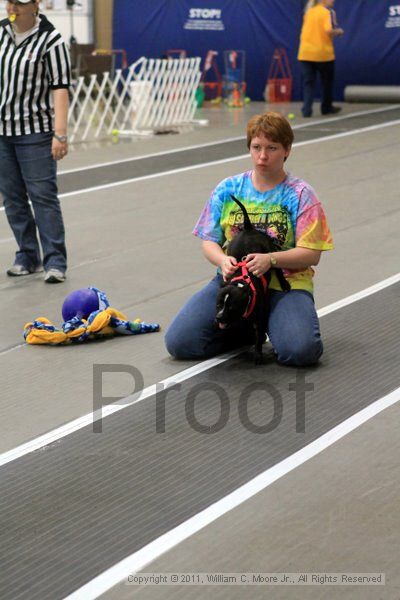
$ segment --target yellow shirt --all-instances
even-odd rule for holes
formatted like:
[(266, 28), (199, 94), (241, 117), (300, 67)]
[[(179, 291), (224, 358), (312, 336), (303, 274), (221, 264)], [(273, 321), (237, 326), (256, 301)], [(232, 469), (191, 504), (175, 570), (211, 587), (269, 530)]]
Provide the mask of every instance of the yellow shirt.
[(319, 4), (305, 12), (300, 39), (300, 43), (298, 55), (299, 60), (318, 62), (334, 61), (335, 57), (333, 43), (332, 39), (329, 34), (332, 30), (331, 14), (328, 9)]

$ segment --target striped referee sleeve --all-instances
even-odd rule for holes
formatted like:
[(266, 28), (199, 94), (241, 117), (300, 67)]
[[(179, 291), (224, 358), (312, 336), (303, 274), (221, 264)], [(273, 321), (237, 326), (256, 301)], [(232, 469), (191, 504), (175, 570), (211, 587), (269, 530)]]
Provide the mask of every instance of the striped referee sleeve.
[(65, 44), (60, 35), (56, 30), (49, 37), (47, 45), (47, 49), (45, 54), (46, 64), (51, 89), (69, 88), (71, 84), (71, 67), (69, 53)]

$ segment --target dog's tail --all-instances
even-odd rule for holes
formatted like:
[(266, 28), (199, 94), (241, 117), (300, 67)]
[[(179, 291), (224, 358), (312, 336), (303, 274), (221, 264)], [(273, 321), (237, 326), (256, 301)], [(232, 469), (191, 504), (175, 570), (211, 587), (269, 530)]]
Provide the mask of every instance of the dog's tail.
[(232, 194), (231, 193), (231, 198), (237, 203), (243, 213), (244, 221), (244, 229), (247, 230), (253, 230), (254, 228), (250, 220), (246, 209), (244, 205)]

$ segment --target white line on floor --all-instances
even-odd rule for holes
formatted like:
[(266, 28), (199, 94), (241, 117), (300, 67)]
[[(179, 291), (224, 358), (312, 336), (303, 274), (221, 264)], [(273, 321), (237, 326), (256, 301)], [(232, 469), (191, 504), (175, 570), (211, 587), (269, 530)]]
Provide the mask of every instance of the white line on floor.
[[(230, 359), (239, 354), (242, 350), (237, 351), (224, 354), (195, 365), (144, 389), (140, 392), (134, 394), (120, 399), (118, 404), (111, 404), (103, 407), (101, 418), (104, 418), (147, 398), (155, 395), (157, 390), (164, 389), (193, 377)], [(40, 449), (89, 425), (94, 422), (94, 413), (92, 412), (68, 423), (0, 455), (0, 467), (36, 450)]]
[(105, 571), (95, 578), (68, 596), (63, 600), (94, 600), (130, 575), (139, 571), (157, 558), (231, 510), (235, 508), (285, 475), (312, 458), (357, 428), (382, 411), (391, 406), (400, 400), (400, 387), (391, 393), (381, 398), (349, 418), (297, 452), (275, 465), (186, 521), (153, 541)]
[[(98, 191), (136, 182), (175, 174), (225, 163), (247, 159), (249, 158), (249, 153), (241, 155), (217, 160), (175, 169), (167, 171), (138, 177), (134, 177), (129, 179), (75, 191), (65, 193), (58, 196), (61, 198), (69, 197), (85, 193)], [(307, 140), (293, 144), (293, 147), (298, 147), (316, 143), (324, 142), (349, 136), (372, 131), (400, 124), (400, 119), (393, 121), (344, 132)]]
[[(219, 356), (200, 363), (169, 377), (134, 394), (121, 399), (116, 403), (104, 406), (101, 413), (101, 418), (103, 419), (125, 408), (154, 395), (159, 391), (191, 378), (226, 361), (239, 354), (243, 349)], [(4, 453), (0, 454), (0, 467), (32, 452), (44, 447), (75, 432), (93, 423), (96, 417), (92, 412), (64, 425)], [(395, 275), (319, 310), (317, 315), (322, 316), (344, 307), (394, 284), (400, 281), (400, 273)]]
[(373, 294), (399, 282), (400, 280), (400, 273), (398, 273), (369, 287), (362, 290), (344, 298), (318, 310), (318, 316), (321, 317), (326, 315), (337, 310), (357, 301), (367, 297)]
[[(245, 135), (234, 137), (189, 146), (142, 155), (106, 162), (93, 164), (66, 170), (59, 171), (58, 175), (81, 172), (91, 169), (104, 167), (139, 160), (155, 157), (167, 154), (171, 154), (208, 147), (235, 141), (245, 140)], [(294, 130), (306, 128), (312, 126), (345, 120), (354, 117), (379, 113), (400, 108), (400, 105), (396, 104), (378, 108), (355, 112), (330, 118), (325, 117), (321, 119), (308, 121), (297, 125), (291, 125)]]
[[(26, 347), (26, 343), (23, 343), (16, 345), (1, 351), (0, 353), (2, 357), (3, 356), (17, 349)], [(1, 467), (1, 463), (0, 465)]]
[[(59, 194), (59, 198), (71, 197), (85, 193), (89, 193), (129, 184), (160, 177), (172, 175), (188, 171), (246, 159), (249, 159), (249, 153), (241, 155), (217, 160), (179, 168), (157, 173), (137, 177), (92, 187)], [(316, 143), (324, 142), (349, 136), (372, 131), (400, 124), (400, 119), (392, 121), (348, 131), (294, 143), (292, 147), (298, 147)], [(0, 207), (0, 211), (4, 211), (4, 207)]]

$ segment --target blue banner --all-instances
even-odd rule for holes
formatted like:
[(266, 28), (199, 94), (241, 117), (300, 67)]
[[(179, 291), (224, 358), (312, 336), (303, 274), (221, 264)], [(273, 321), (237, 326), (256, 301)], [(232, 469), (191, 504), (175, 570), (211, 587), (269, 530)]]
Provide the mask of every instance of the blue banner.
[[(288, 44), (290, 40), (297, 40), (300, 32), (303, 0), (133, 0), (114, 0), (113, 48), (126, 48), (130, 63), (142, 56), (155, 58), (163, 56), (169, 49), (186, 49), (188, 56), (200, 56), (203, 60), (210, 49), (218, 52), (216, 58), (221, 75), (225, 72), (223, 52), (230, 49), (245, 51), (245, 79), (247, 83), (247, 93), (251, 99), (258, 100), (262, 98), (274, 49), (278, 47), (286, 47), (292, 67), (297, 71), (296, 58), (296, 44)], [(295, 81), (300, 77), (294, 72)]]
[[(217, 51), (216, 61), (222, 76), (225, 72), (223, 54), (225, 50), (240, 50), (245, 52), (245, 79), (247, 83), (247, 95), (254, 100), (262, 100), (274, 51), (282, 47), (286, 49), (293, 77), (293, 100), (299, 100), (301, 96), (300, 70), (296, 59), (305, 0), (114, 0), (113, 47), (126, 49), (130, 64), (142, 56), (157, 58), (164, 56), (170, 49), (185, 49), (188, 56), (200, 56), (204, 60), (209, 49)], [(398, 5), (392, 0), (337, 0), (335, 7), (339, 24), (345, 31), (344, 36), (335, 40), (336, 64), (335, 99), (342, 100), (345, 84), (400, 84), (400, 0)]]
[(337, 99), (342, 99), (344, 87), (348, 85), (400, 85), (400, 0), (352, 0), (348, 1), (336, 0), (335, 7), (339, 24), (345, 31), (343, 36), (335, 41), (336, 61), (336, 80), (335, 91)]

